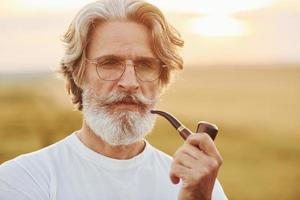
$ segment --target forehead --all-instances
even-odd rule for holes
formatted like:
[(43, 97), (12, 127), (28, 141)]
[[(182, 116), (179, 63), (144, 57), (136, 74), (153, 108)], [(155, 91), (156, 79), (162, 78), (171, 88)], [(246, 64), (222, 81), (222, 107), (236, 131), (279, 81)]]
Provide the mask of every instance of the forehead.
[(149, 31), (146, 26), (134, 22), (122, 21), (115, 21), (111, 22), (98, 23), (92, 31), (89, 40), (89, 44), (87, 48), (87, 55), (89, 58), (93, 58), (106, 55), (116, 55), (124, 57), (133, 59), (137, 57), (143, 56), (148, 57), (154, 57), (154, 55), (150, 43), (150, 35)]

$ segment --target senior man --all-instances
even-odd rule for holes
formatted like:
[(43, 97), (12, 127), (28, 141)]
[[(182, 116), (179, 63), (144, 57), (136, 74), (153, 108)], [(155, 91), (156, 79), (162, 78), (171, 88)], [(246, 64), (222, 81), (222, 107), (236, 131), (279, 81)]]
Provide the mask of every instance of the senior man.
[(38, 151), (20, 156), (1, 165), (0, 170), (0, 199), (59, 199), (63, 200), (76, 199), (142, 199), (161, 200), (174, 199), (188, 200), (227, 199), (220, 184), (216, 178), (222, 159), (214, 143), (206, 133), (190, 135), (182, 146), (176, 152), (173, 159), (152, 146), (144, 139), (145, 135), (151, 131), (156, 117), (150, 112), (155, 106), (162, 89), (169, 83), (172, 70), (182, 69), (182, 60), (176, 51), (178, 47), (183, 46), (183, 42), (174, 28), (168, 24), (160, 10), (151, 4), (138, 0), (103, 0), (86, 5), (75, 17), (64, 36), (66, 51), (61, 63), (60, 73), (64, 75), (67, 82), (67, 88), (72, 97), (72, 101), (83, 114), (83, 127), (57, 143)]

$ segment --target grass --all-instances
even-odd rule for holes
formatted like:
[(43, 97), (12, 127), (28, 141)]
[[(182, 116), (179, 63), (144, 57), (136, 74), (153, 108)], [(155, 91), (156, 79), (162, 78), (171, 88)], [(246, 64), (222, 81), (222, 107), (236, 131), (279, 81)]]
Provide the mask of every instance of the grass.
[[(227, 195), (231, 199), (300, 199), (299, 185), (300, 181), (300, 161), (299, 157), (300, 149), (299, 141), (300, 137), (300, 68), (269, 68), (219, 69), (215, 68), (205, 69), (190, 68), (176, 76), (174, 82), (162, 96), (159, 108), (171, 112), (192, 130), (196, 129), (197, 122), (201, 120), (213, 122), (219, 126), (220, 132), (216, 139), (216, 144), (224, 159), (224, 163), (219, 173), (219, 178)], [(20, 154), (33, 151), (58, 141), (81, 127), (81, 113), (72, 110), (72, 106), (64, 88), (64, 83), (50, 76), (39, 76), (25, 78), (4, 78), (0, 76), (0, 120), (0, 163), (10, 159)], [(148, 135), (148, 141), (171, 156), (182, 143), (181, 139), (167, 121), (159, 117), (152, 134)]]

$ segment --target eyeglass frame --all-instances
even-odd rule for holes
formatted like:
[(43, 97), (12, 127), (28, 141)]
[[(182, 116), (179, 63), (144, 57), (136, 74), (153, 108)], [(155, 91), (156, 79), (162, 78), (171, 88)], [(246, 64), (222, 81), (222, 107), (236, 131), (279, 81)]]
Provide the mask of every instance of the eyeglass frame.
[[(137, 78), (139, 80), (143, 82), (151, 82), (155, 81), (160, 78), (161, 75), (164, 69), (164, 68), (168, 68), (168, 65), (164, 64), (163, 63), (162, 61), (156, 58), (149, 58), (157, 61), (161, 64), (160, 67), (160, 71), (158, 75), (154, 80), (146, 81), (141, 79), (136, 72), (136, 67), (134, 63), (135, 60), (131, 59), (126, 59), (121, 56), (111, 55), (105, 55), (105, 56), (94, 58), (93, 59), (85, 58), (85, 60), (89, 62), (91, 64), (95, 65), (96, 72), (98, 76), (101, 80), (108, 81), (115, 81), (121, 78), (123, 75), (126, 69), (127, 65), (132, 65), (134, 69), (135, 75)], [(124, 67), (123, 71), (119, 77), (115, 79), (111, 80), (107, 80), (103, 78), (99, 75), (99, 73), (97, 69), (97, 64), (99, 64), (98, 60), (105, 57), (109, 57), (110, 56), (123, 59), (124, 63), (125, 66), (122, 67)], [(125, 62), (129, 60), (130, 61), (132, 61), (132, 64), (129, 64)], [(146, 57), (140, 57), (143, 58), (148, 58)]]

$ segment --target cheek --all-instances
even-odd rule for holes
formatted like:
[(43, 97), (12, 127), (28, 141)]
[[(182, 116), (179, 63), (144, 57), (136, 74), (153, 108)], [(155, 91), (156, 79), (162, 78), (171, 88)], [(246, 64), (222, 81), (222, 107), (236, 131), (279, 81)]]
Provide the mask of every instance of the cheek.
[(89, 69), (86, 74), (86, 78), (85, 83), (87, 87), (93, 89), (96, 94), (99, 95), (105, 95), (109, 93), (111, 93), (110, 92), (114, 86), (115, 85), (111, 82), (100, 79), (95, 70), (94, 72)]
[(91, 66), (87, 66), (85, 73), (85, 79), (86, 85), (87, 83), (89, 87), (90, 86), (94, 84), (97, 80), (98, 76), (97, 78), (97, 74), (95, 68)]
[(94, 83), (92, 83), (91, 87), (94, 89), (95, 93), (99, 96), (103, 96), (108, 95), (113, 91), (114, 85), (112, 82), (103, 81), (103, 80), (96, 79)]
[(159, 93), (159, 86), (158, 82), (154, 82), (156, 83), (144, 83), (142, 87), (140, 88), (142, 88), (142, 92), (144, 96), (148, 98), (152, 98), (156, 97)]

